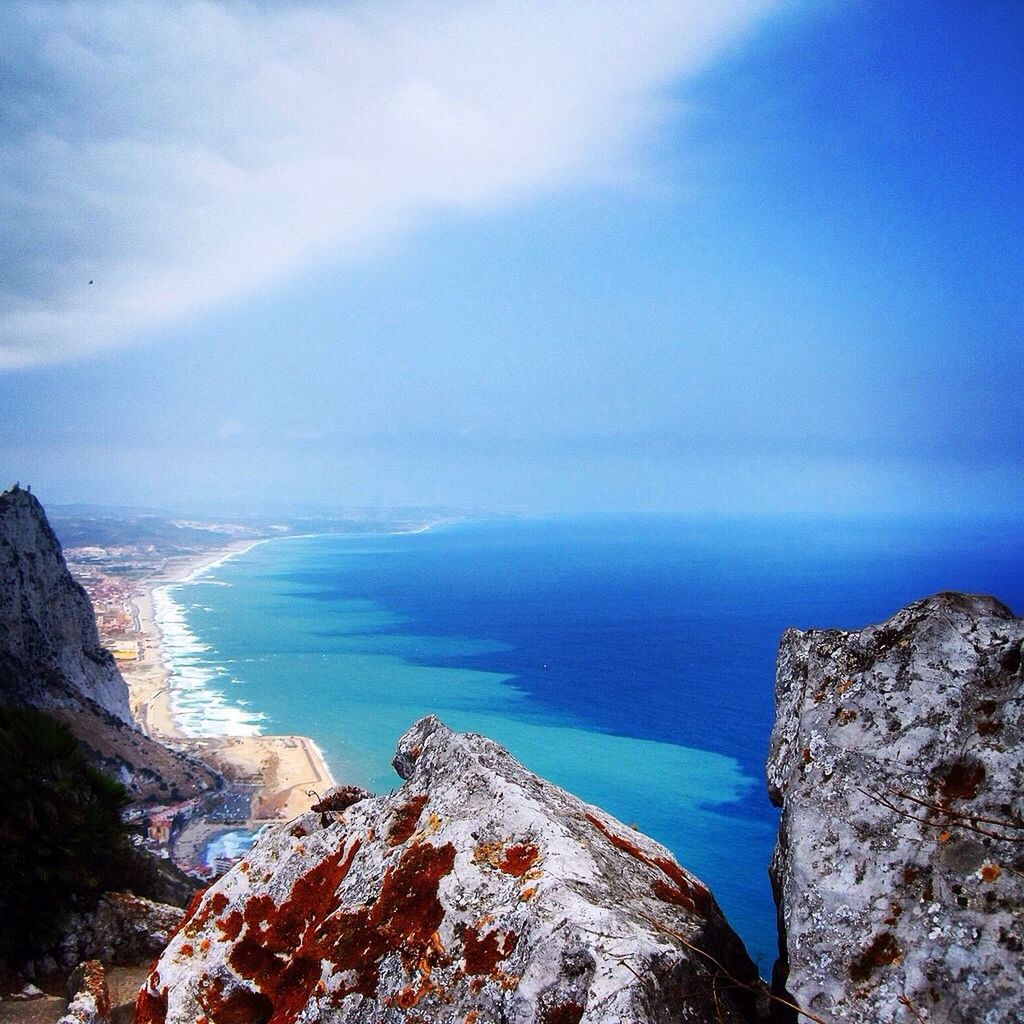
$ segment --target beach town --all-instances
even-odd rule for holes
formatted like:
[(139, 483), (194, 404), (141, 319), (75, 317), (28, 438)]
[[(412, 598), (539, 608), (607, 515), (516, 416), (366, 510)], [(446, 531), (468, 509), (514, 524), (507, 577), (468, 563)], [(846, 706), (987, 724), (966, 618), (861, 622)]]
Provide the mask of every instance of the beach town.
[(172, 671), (162, 652), (160, 630), (154, 614), (153, 589), (179, 582), (221, 560), (249, 549), (262, 540), (244, 536), (221, 546), (183, 554), (153, 544), (69, 547), (64, 551), (70, 570), (87, 592), (94, 606), (101, 642), (112, 653), (127, 684), (135, 724), (151, 738), (200, 758), (222, 775), (226, 786), (213, 793), (178, 803), (136, 805), (127, 812), (139, 830), (141, 844), (191, 875), (207, 880), (221, 875), (243, 856), (260, 830), (303, 813), (334, 783), (320, 750), (308, 737), (286, 735), (186, 736), (173, 717), (171, 695)]

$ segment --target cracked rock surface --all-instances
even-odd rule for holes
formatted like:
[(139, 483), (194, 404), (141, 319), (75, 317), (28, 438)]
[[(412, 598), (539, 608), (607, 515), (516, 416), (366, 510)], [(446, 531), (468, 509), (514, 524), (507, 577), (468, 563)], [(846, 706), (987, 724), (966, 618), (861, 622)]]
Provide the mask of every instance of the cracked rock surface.
[(454, 733), (435, 718), (425, 718), (402, 736), (394, 763), (406, 783), (386, 797), (346, 795), (333, 810), (312, 811), (264, 836), (242, 861), (198, 899), (158, 962), (138, 999), (137, 1024), (236, 1020), (262, 1024), (430, 1021), (434, 1024), (551, 1024), (757, 1020), (757, 970), (702, 882), (678, 866), (666, 848), (527, 771), (499, 745), (478, 735)]
[(798, 1003), (828, 1022), (937, 1022), (991, 1024), (1024, 1020), (1024, 769), (1021, 654), (1024, 622), (991, 597), (945, 593), (909, 605), (883, 624), (855, 632), (833, 630), (787, 631), (781, 640), (776, 679), (777, 714), (767, 767), (770, 796), (783, 810), (772, 870), (784, 950), (773, 979)]

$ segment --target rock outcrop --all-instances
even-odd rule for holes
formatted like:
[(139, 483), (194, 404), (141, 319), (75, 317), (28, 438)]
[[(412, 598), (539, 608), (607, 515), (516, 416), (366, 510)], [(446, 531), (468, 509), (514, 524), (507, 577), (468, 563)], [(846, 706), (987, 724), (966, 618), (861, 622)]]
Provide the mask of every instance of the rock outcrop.
[(36, 708), (66, 723), (95, 763), (126, 786), (135, 798), (169, 802), (217, 787), (218, 775), (200, 762), (171, 750), (140, 733), (131, 723), (127, 687), (110, 654), (100, 645), (95, 619), (87, 594), (69, 573), (59, 544), (37, 499), (26, 490), (15, 488), (0, 494), (0, 701), (9, 705)]
[(128, 892), (108, 892), (89, 913), (74, 915), (65, 932), (61, 947), (59, 968), (66, 968), (84, 960), (96, 959), (108, 964), (124, 964), (149, 963), (160, 954), (182, 921), (183, 913), (181, 908), (153, 901)]
[(1024, 622), (990, 597), (941, 594), (910, 605), (883, 624), (856, 632), (790, 630), (782, 637), (776, 683), (777, 715), (767, 767), (770, 796), (783, 810), (772, 870), (784, 950), (774, 980), (799, 1004), (827, 1022), (983, 1024), (1024, 1020), (1024, 765), (1021, 662)]
[(72, 912), (65, 923), (60, 940), (49, 952), (19, 966), (26, 976), (44, 981), (67, 976), (82, 962), (97, 960), (107, 965), (122, 965), (149, 964), (161, 953), (181, 923), (184, 912), (181, 908), (147, 899), (128, 892), (109, 892), (104, 894), (90, 910)]
[(428, 717), (403, 736), (394, 762), (405, 783), (391, 795), (361, 799), (341, 793), (335, 810), (312, 811), (262, 838), (248, 856), (196, 901), (139, 995), (136, 1024), (232, 1020), (260, 1024), (428, 1021), (438, 1024), (551, 1024), (757, 1020), (760, 985), (755, 968), (704, 884), (677, 865), (664, 847), (525, 770), (498, 744), (477, 735), (455, 733)]
[(81, 698), (87, 699), (123, 722), (131, 722), (127, 687), (110, 653), (101, 646), (90, 601), (82, 587), (70, 576), (59, 544), (37, 499), (29, 492), (16, 487), (0, 495), (0, 660), (33, 669), (31, 674), (9, 680), (10, 686), (27, 705), (66, 704), (70, 697), (44, 688), (44, 692), (32, 692), (39, 679), (56, 675)]
[(109, 1024), (110, 1020), (111, 1003), (105, 969), (99, 960), (91, 960), (80, 964), (70, 980), (71, 998), (66, 1012), (56, 1024)]

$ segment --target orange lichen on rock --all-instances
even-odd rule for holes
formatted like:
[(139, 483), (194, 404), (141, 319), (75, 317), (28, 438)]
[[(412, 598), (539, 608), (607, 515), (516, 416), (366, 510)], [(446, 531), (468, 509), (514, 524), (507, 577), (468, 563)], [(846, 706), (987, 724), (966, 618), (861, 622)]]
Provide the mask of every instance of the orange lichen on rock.
[(220, 919), (216, 922), (218, 928), (221, 932), (224, 939), (231, 941), (237, 938), (241, 931), (244, 921), (242, 914), (236, 908), (224, 918)]
[(273, 1007), (269, 999), (260, 992), (239, 986), (233, 986), (226, 993), (224, 983), (220, 978), (208, 980), (199, 993), (198, 1001), (217, 1024), (267, 1024), (273, 1012)]
[[(431, 963), (444, 954), (436, 933), (445, 912), (438, 896), (438, 883), (454, 866), (455, 849), (450, 845), (439, 847), (418, 843), (405, 850), (398, 862), (385, 871), (380, 893), (372, 904), (332, 912), (331, 903), (360, 846), (356, 839), (347, 851), (342, 848), (297, 880), (287, 897), (279, 903), (264, 894), (249, 900), (242, 913), (245, 925), (228, 958), (229, 965), (267, 1001), (266, 1024), (291, 1024), (321, 985), (323, 963), (343, 982), (331, 995), (337, 1001), (354, 992), (372, 999), (377, 993), (381, 960), (390, 954), (399, 954), (407, 970), (423, 972), (424, 978), (392, 997), (396, 1006), (408, 1009), (435, 988), (428, 980)], [(219, 1022), (221, 1017), (211, 1009), (211, 1017)]]
[(576, 1002), (565, 1002), (550, 1007), (543, 1011), (541, 1018), (542, 1024), (579, 1024), (584, 1012), (584, 1007)]
[(359, 848), (358, 839), (346, 850), (342, 847), (296, 881), (287, 898), (278, 905), (265, 894), (250, 900), (243, 910), (245, 933), (231, 951), (229, 962), (242, 978), (254, 983), (271, 1006), (272, 1014), (266, 1019), (276, 1024), (289, 1023), (307, 1002), (321, 974), (322, 951), (316, 944), (316, 918), (329, 907)]
[(504, 855), (497, 867), (505, 873), (517, 877), (521, 877), (531, 869), (540, 856), (537, 847), (531, 843), (519, 843), (511, 845), (505, 850)]
[(137, 996), (133, 1020), (134, 1024), (165, 1024), (168, 1010), (167, 991), (166, 986), (161, 987), (160, 973), (154, 970), (149, 975), (146, 983)]
[(422, 810), (428, 799), (427, 795), (418, 795), (410, 799), (396, 809), (387, 840), (389, 845), (393, 847), (400, 845), (408, 840), (414, 833)]
[(473, 861), (476, 865), (485, 862), (496, 868), (498, 867), (502, 858), (503, 846), (503, 841), (489, 841), (478, 844), (474, 851)]
[(945, 768), (941, 775), (940, 790), (942, 797), (947, 801), (974, 799), (986, 777), (985, 767), (979, 762), (966, 758), (959, 758)]
[(983, 865), (980, 871), (980, 876), (983, 881), (988, 882), (992, 882), (998, 879), (1002, 873), (1001, 869), (998, 865), (988, 863)]
[(662, 901), (677, 905), (695, 913), (706, 915), (711, 905), (710, 891), (695, 879), (688, 877), (679, 866), (667, 858), (647, 856), (631, 841), (614, 833), (593, 815), (586, 813), (586, 818), (612, 845), (651, 867), (658, 869), (665, 874), (672, 884), (658, 878), (652, 885), (653, 894)]
[(499, 930), (495, 929), (482, 933), (472, 926), (465, 926), (462, 931), (463, 949), (463, 969), (467, 975), (493, 975), (499, 962), (508, 957), (514, 951), (519, 937), (513, 932), (509, 931), (502, 934)]
[(898, 963), (902, 958), (902, 954), (891, 932), (885, 932), (875, 937), (868, 949), (850, 965), (849, 972), (852, 979), (859, 982), (865, 982), (877, 968)]

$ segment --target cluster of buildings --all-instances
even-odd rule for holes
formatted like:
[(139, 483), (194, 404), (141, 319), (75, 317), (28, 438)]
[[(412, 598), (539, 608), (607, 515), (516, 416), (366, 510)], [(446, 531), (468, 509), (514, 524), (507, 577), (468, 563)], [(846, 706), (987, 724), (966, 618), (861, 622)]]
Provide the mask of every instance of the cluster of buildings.
[(143, 638), (132, 600), (139, 578), (158, 569), (162, 561), (155, 551), (143, 552), (121, 548), (88, 547), (68, 549), (65, 553), (69, 568), (76, 579), (85, 588), (93, 607), (101, 642), (119, 662), (135, 662), (141, 657)]

